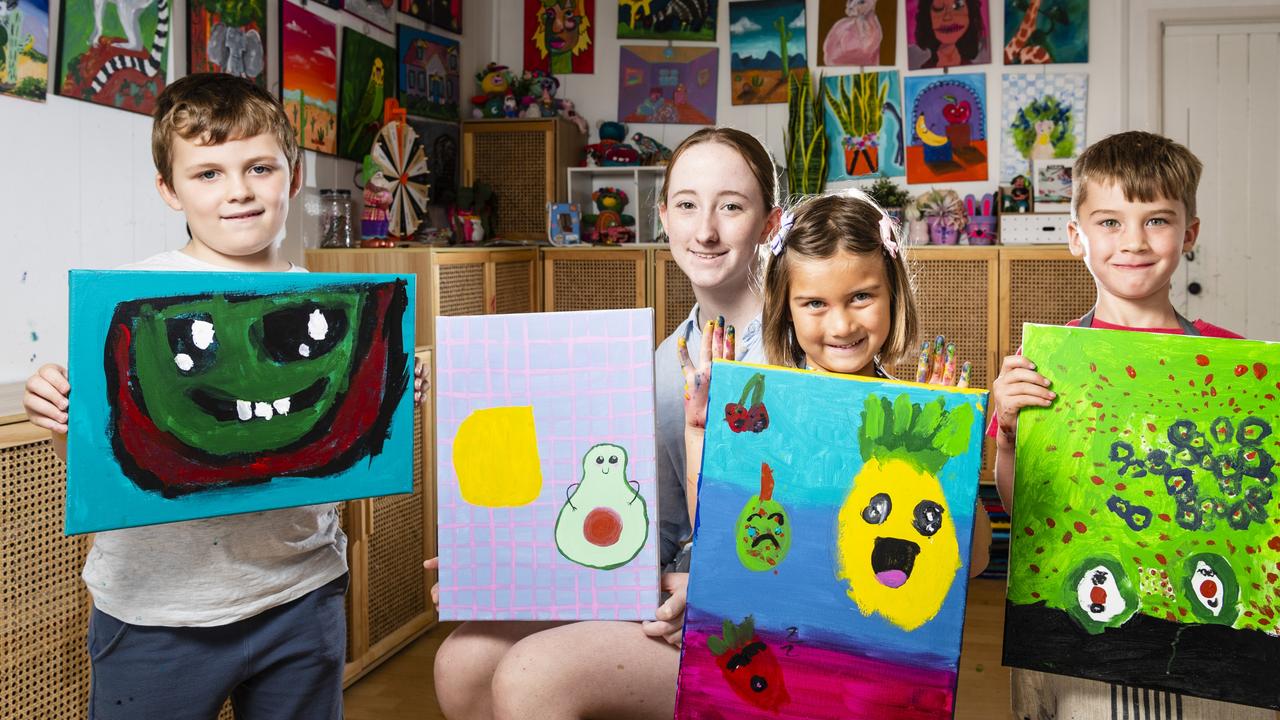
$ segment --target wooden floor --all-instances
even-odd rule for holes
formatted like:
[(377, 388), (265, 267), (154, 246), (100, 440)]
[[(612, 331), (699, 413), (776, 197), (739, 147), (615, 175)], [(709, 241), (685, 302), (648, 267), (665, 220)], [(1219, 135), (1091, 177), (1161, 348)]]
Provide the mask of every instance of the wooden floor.
[[(1000, 580), (974, 580), (970, 587), (961, 658), (956, 718), (960, 720), (998, 720), (1009, 717), (1009, 670), (1000, 665), (1005, 583)], [(350, 687), (345, 694), (346, 720), (444, 720), (437, 704), (432, 682), (434, 657), (437, 647), (456, 624), (444, 624), (432, 630)]]

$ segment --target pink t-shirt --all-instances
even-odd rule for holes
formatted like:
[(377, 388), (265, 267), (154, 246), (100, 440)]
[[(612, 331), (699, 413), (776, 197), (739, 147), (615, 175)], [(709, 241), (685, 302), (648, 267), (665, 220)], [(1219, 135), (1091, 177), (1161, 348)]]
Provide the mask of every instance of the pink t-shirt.
[[(1091, 325), (1092, 329), (1099, 329), (1170, 334), (1184, 334), (1181, 327), (1165, 328), (1137, 328), (1112, 324), (1095, 317)], [(1245, 339), (1241, 335), (1199, 319), (1192, 323), (1203, 337), (1235, 339)], [(993, 413), (987, 431), (987, 437), (995, 437), (998, 430), (997, 419)], [(1080, 318), (1066, 323), (1066, 327), (1078, 327), (1080, 323)], [(1017, 354), (1021, 354), (1021, 347)]]

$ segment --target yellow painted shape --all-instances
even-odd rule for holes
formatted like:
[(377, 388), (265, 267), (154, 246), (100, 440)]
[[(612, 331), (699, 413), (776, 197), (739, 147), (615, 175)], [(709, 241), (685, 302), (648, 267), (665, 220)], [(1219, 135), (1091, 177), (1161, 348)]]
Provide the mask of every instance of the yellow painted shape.
[[(912, 631), (929, 621), (938, 613), (961, 565), (954, 519), (937, 478), (900, 459), (880, 460), (873, 455), (855, 478), (854, 486), (839, 513), (837, 537), (837, 578), (848, 583), (847, 593), (866, 617), (876, 612), (906, 631)], [(898, 588), (891, 588), (878, 582), (870, 560), (877, 537), (909, 540), (921, 546), (908, 580)], [(912, 525), (913, 509), (920, 501), (928, 499), (944, 507), (942, 526), (932, 537), (923, 537)], [(882, 524), (871, 524), (862, 519), (862, 512), (876, 493), (888, 493), (893, 507)]]
[(528, 504), (537, 498), (542, 488), (542, 477), (537, 445), (534, 415), (532, 406), (509, 406), (474, 410), (459, 426), (453, 445), (453, 463), (463, 501), (474, 505), (486, 507), (514, 507)]

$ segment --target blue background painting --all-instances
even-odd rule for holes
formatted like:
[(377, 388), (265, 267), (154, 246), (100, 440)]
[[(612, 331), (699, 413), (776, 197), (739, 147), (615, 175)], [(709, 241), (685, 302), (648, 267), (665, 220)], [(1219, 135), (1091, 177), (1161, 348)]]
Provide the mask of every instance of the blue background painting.
[[(986, 391), (943, 389), (920, 385), (722, 362), (713, 371), (700, 489), (689, 606), (714, 617), (740, 618), (753, 614), (758, 628), (799, 628), (799, 636), (901, 661), (943, 667), (954, 664), (959, 654), (968, 576), (967, 572), (983, 432)], [(858, 442), (861, 417), (868, 394), (896, 397), (903, 393), (920, 405), (944, 396), (947, 410), (969, 403), (974, 409), (968, 453), (948, 460), (938, 475), (954, 522), (962, 564), (937, 616), (911, 633), (874, 614), (864, 617), (837, 576), (836, 532), (839, 513), (863, 464)], [(789, 553), (773, 572), (753, 572), (743, 567), (736, 553), (736, 520), (746, 501), (760, 491), (761, 461), (771, 465), (776, 484), (772, 495), (791, 515), (792, 541)], [(769, 428), (759, 434), (730, 432), (719, 409), (738, 400), (747, 381), (758, 371), (766, 373), (765, 403), (769, 411)]]
[(400, 326), (409, 373), (413, 373), (416, 276), (363, 274), (107, 271), (72, 270), (70, 274), (70, 317), (69, 380), (75, 392), (69, 419), (66, 532), (72, 534), (298, 506), (349, 499), (411, 492), (413, 479), (413, 392), (404, 392), (395, 409), (381, 453), (359, 460), (347, 470), (324, 477), (277, 477), (266, 483), (218, 488), (167, 498), (156, 492), (142, 490), (124, 474), (115, 458), (108, 433), (111, 411), (107, 395), (103, 356), (110, 323), (118, 303), (143, 298), (231, 292), (265, 295), (344, 285), (407, 281), (407, 306)]

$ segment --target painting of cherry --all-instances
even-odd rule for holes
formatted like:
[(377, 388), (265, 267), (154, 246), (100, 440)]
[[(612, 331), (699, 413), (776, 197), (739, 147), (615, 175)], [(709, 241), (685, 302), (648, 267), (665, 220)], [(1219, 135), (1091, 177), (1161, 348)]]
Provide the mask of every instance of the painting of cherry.
[(986, 75), (977, 73), (939, 76), (904, 77), (904, 120), (908, 129), (906, 161), (906, 175), (909, 183), (987, 180), (988, 174), (988, 139), (986, 135)]
[[(725, 420), (731, 430), (736, 433), (746, 432), (759, 433), (768, 428), (769, 424), (769, 416), (763, 401), (765, 379), (763, 374), (758, 373), (751, 377), (744, 387), (740, 398), (738, 402), (727, 403), (725, 407)], [(746, 403), (750, 394), (750, 405)]]

